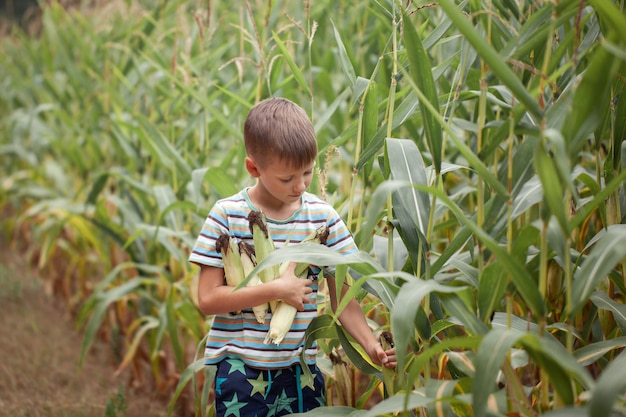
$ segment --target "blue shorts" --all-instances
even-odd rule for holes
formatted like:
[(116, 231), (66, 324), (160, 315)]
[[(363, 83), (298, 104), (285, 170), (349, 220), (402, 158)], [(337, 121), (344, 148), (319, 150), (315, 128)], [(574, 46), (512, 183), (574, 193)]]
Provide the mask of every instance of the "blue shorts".
[(324, 376), (316, 365), (309, 366), (313, 378), (307, 378), (299, 364), (285, 369), (268, 370), (252, 368), (246, 365), (239, 359), (229, 358), (218, 363), (215, 378), (215, 397), (216, 417), (224, 417), (232, 415), (242, 417), (260, 417), (264, 416), (273, 417), (305, 412), (326, 405)]

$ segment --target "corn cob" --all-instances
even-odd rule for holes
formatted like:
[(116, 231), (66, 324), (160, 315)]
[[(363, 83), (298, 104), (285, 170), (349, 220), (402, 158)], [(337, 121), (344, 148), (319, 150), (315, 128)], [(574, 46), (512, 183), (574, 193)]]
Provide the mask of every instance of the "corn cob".
[[(270, 328), (264, 341), (266, 344), (271, 342), (277, 345), (280, 344), (291, 327), (297, 311), (295, 307), (283, 301), (278, 301), (276, 309), (272, 311), (272, 316), (270, 320)], [(300, 243), (310, 242), (311, 243), (325, 243), (329, 233), (327, 226), (322, 226)], [(294, 273), (297, 277), (306, 279), (308, 275), (309, 264), (301, 262), (296, 265)], [(279, 269), (284, 272), (290, 262), (286, 262), (281, 265)]]
[[(234, 239), (228, 234), (225, 233), (220, 235), (216, 241), (216, 250), (221, 253), (224, 266), (224, 270), (226, 282), (228, 286), (236, 287), (244, 280), (246, 276), (243, 271), (243, 266), (239, 252), (238, 246)], [(240, 310), (235, 313), (240, 313)]]
[[(275, 245), (270, 235), (267, 225), (266, 217), (261, 211), (251, 211), (248, 216), (249, 227), (253, 237), (255, 255), (258, 262), (262, 262), (265, 257), (275, 250)], [(278, 269), (278, 265), (274, 265), (259, 272), (259, 277), (264, 283), (274, 279), (277, 275)]]
[[(385, 388), (387, 392), (387, 396), (390, 397), (395, 394), (395, 384), (396, 374), (394, 370), (383, 366), (382, 369), (383, 381)], [(391, 332), (385, 331), (379, 336), (379, 340), (382, 348), (386, 351), (394, 347), (393, 336)]]
[(331, 351), (328, 355), (333, 367), (334, 375), (335, 391), (337, 394), (339, 403), (347, 406), (354, 407), (352, 378), (349, 371), (348, 363), (342, 359), (339, 353), (335, 353), (335, 351)]
[[(309, 243), (326, 244), (327, 239), (329, 234), (329, 230), (327, 226), (323, 225), (300, 242), (300, 244)], [(299, 277), (305, 272), (308, 271), (309, 263), (301, 262), (297, 263), (293, 274)], [(278, 267), (283, 273), (286, 268), (290, 262), (285, 262)]]
[[(253, 252), (253, 248), (245, 242), (241, 241), (239, 243), (239, 251), (244, 277), (247, 277), (254, 268), (255, 268), (256, 264), (255, 256)], [(268, 303), (263, 303), (263, 304), (255, 306), (252, 309), (256, 318), (259, 323), (265, 323), (265, 320), (268, 309)], [(247, 286), (254, 286), (262, 283), (257, 275), (255, 275), (248, 281)]]
[[(282, 341), (291, 327), (295, 318), (297, 311), (295, 307), (281, 300), (278, 300), (276, 309), (272, 313), (270, 321), (270, 328), (264, 340), (265, 344), (273, 343), (279, 345)], [(302, 279), (306, 279), (308, 270), (306, 271), (297, 277)]]
[(548, 264), (546, 284), (546, 298), (552, 305), (556, 305), (559, 300), (563, 294), (563, 271), (557, 262), (553, 260), (549, 260)]
[[(251, 211), (248, 216), (249, 227), (253, 237), (255, 254), (257, 263), (262, 262), (269, 254), (275, 250), (275, 245), (269, 233), (267, 225), (266, 217), (261, 211)], [(258, 275), (262, 283), (266, 283), (274, 279), (279, 276), (279, 265), (277, 264), (260, 270)], [(275, 311), (277, 300), (272, 300), (269, 304), (272, 311)]]

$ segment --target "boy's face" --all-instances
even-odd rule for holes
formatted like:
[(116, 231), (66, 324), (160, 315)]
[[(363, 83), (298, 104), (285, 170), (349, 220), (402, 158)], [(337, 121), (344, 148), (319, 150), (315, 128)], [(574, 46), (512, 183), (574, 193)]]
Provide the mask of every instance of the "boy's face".
[(252, 176), (258, 179), (258, 184), (261, 190), (266, 193), (265, 197), (274, 199), (283, 204), (292, 204), (300, 201), (302, 195), (311, 183), (315, 162), (314, 160), (302, 167), (295, 168), (281, 160), (274, 158), (269, 162), (260, 166), (250, 159), (252, 167), (248, 167), (248, 170)]

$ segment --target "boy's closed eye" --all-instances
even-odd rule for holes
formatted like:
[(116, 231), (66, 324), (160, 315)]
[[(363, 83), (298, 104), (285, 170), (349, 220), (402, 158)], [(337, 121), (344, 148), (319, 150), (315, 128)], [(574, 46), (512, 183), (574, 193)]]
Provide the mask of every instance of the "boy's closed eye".
[[(293, 176), (288, 176), (290, 177), (286, 177), (278, 178), (280, 182), (287, 183), (294, 180), (295, 177)], [(304, 178), (305, 177), (309, 177), (312, 176), (313, 172), (313, 170), (308, 170), (303, 173)]]

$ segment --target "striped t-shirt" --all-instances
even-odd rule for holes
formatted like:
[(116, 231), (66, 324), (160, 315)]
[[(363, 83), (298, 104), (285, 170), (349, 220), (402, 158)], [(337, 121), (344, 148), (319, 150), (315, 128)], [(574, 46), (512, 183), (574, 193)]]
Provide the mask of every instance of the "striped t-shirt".
[[(219, 314), (215, 316), (209, 331), (204, 356), (206, 364), (215, 364), (226, 358), (233, 357), (239, 358), (250, 366), (260, 368), (277, 368), (288, 367), (298, 363), (303, 348), (305, 331), (310, 323), (317, 315), (317, 276), (310, 276), (316, 282), (311, 287), (313, 291), (309, 296), (309, 301), (302, 312), (298, 311), (292, 327), (279, 345), (264, 343), (272, 313), (269, 313), (264, 324), (258, 323), (251, 309), (244, 310), (239, 314), (231, 313)], [(330, 229), (326, 245), (340, 253), (345, 254), (357, 251), (356, 245), (346, 225), (332, 206), (310, 193), (305, 193), (302, 198), (302, 205), (289, 219), (279, 221), (267, 217), (269, 232), (277, 248), (298, 243), (321, 226), (325, 225)], [(248, 222), (248, 214), (253, 210), (257, 210), (249, 198), (246, 189), (235, 195), (218, 201), (208, 214), (189, 259), (191, 263), (223, 268), (221, 253), (217, 252), (215, 246), (216, 239), (224, 233), (253, 245), (253, 241)], [(304, 353), (307, 364), (314, 364), (318, 346), (315, 344)]]

